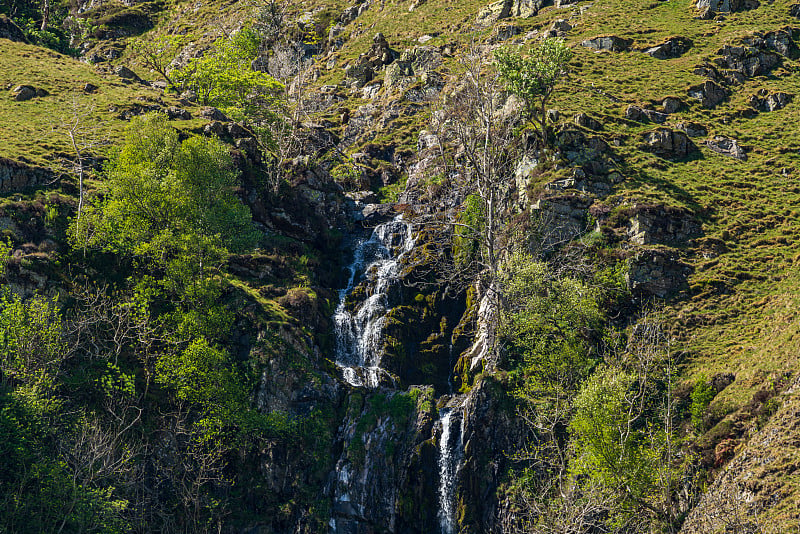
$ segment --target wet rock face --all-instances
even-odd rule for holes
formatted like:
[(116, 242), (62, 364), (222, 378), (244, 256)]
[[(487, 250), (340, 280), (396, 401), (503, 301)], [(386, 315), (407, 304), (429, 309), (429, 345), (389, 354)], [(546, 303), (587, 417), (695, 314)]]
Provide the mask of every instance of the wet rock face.
[(681, 131), (675, 131), (668, 128), (659, 128), (651, 132), (644, 134), (644, 143), (642, 149), (668, 159), (678, 159), (686, 157), (692, 153), (696, 152), (697, 148), (689, 138), (687, 134)]
[(600, 36), (585, 40), (581, 44), (582, 46), (599, 51), (605, 51), (620, 52), (629, 50), (633, 40), (611, 35), (609, 36)]
[[(418, 409), (415, 397), (405, 392), (383, 390), (366, 396), (354, 391), (348, 398), (347, 415), (338, 433), (342, 443), (342, 452), (328, 485), (333, 500), (331, 525), (337, 534), (365, 534), (377, 532), (397, 532), (398, 516), (402, 523), (425, 520), (421, 517), (410, 517), (400, 497), (415, 494), (433, 500), (409, 501), (435, 511), (435, 498), (432, 493), (425, 495), (425, 487), (408, 487), (409, 480), (422, 484), (433, 482), (432, 487), (437, 487), (433, 478), (424, 474), (429, 467), (431, 450), (425, 447), (425, 441), (430, 437), (432, 417), (429, 411), (434, 408), (430, 402), (425, 411)], [(425, 522), (433, 523), (429, 516)]]
[(458, 512), (460, 520), (458, 532), (494, 532), (498, 503), (493, 497), (508, 468), (506, 451), (518, 450), (528, 437), (525, 433), (524, 426), (519, 424), (509, 406), (514, 405), (501, 391), (501, 386), (490, 380), (481, 380), (471, 390), (464, 404), (463, 439), (463, 464), (459, 478), (458, 489), (459, 500), (471, 506), (460, 506)]

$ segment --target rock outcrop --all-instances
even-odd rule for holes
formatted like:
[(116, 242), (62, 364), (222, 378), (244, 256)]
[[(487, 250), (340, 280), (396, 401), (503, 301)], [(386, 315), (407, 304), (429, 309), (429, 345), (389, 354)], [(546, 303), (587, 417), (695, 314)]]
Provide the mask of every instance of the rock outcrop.
[(46, 184), (52, 182), (55, 177), (51, 170), (46, 168), (29, 166), (25, 164), (0, 157), (0, 192), (17, 192)]
[(22, 30), (9, 18), (5, 14), (0, 14), (0, 38), (18, 42), (26, 43), (28, 42)]
[(794, 95), (783, 92), (776, 92), (772, 93), (763, 89), (756, 94), (750, 97), (750, 104), (759, 111), (770, 112), (782, 109), (792, 101)]
[(717, 83), (711, 80), (708, 80), (700, 84), (692, 86), (688, 90), (688, 95), (692, 98), (700, 101), (702, 106), (708, 108), (714, 108), (722, 102), (726, 100), (730, 94), (728, 90), (722, 87)]
[(693, 45), (692, 40), (684, 37), (670, 37), (662, 43), (646, 49), (643, 52), (656, 59), (665, 60), (679, 57), (688, 51)]
[(697, 151), (697, 148), (689, 138), (687, 134), (679, 130), (677, 131), (662, 127), (650, 132), (645, 133), (643, 137), (644, 143), (642, 149), (668, 159), (678, 159), (686, 157), (692, 153)]
[(713, 151), (726, 156), (735, 158), (743, 161), (747, 159), (747, 155), (745, 151), (738, 143), (735, 139), (733, 139), (721, 136), (715, 136), (714, 138), (710, 139), (706, 142), (706, 146)]
[(581, 42), (581, 45), (588, 48), (599, 51), (621, 52), (629, 50), (633, 42), (631, 39), (624, 38), (613, 35), (608, 35), (606, 36), (599, 36), (588, 39)]
[(477, 16), (477, 23), (481, 25), (490, 25), (500, 20), (511, 17), (526, 18), (535, 16), (545, 4), (547, 0), (500, 0), (491, 4), (479, 12)]

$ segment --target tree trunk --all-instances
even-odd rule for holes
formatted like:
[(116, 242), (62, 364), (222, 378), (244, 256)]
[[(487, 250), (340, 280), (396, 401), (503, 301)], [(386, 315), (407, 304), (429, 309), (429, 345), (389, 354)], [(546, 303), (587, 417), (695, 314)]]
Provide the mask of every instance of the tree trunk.
[(43, 18), (40, 30), (45, 31), (49, 23), (50, 11), (50, 0), (43, 0), (42, 10), (42, 14)]

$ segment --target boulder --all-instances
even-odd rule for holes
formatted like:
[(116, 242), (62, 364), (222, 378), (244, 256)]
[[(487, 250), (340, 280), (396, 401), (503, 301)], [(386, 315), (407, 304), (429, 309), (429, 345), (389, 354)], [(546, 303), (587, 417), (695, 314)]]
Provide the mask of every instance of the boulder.
[(789, 13), (792, 17), (800, 19), (800, 4), (794, 4), (789, 7)]
[(647, 49), (643, 52), (657, 59), (662, 60), (676, 58), (682, 55), (692, 47), (693, 43), (690, 39), (683, 37), (670, 37), (660, 44)]
[(637, 106), (632, 105), (627, 108), (625, 113), (626, 119), (641, 122), (650, 121), (659, 124), (666, 122), (667, 116), (666, 114)]
[(705, 136), (709, 133), (706, 127), (698, 123), (690, 122), (681, 122), (676, 125), (676, 128), (686, 133), (690, 137), (700, 137)]
[(704, 108), (713, 108), (728, 98), (730, 92), (712, 80), (708, 80), (700, 84), (692, 86), (688, 89), (688, 95), (692, 98), (699, 100)]
[(86, 83), (83, 88), (83, 92), (86, 93), (94, 93), (99, 87), (91, 83)]
[(574, 123), (578, 126), (592, 130), (599, 130), (603, 129), (603, 125), (595, 119), (584, 113), (577, 113), (574, 118)]
[(740, 146), (736, 140), (721, 136), (716, 136), (706, 142), (706, 146), (713, 151), (726, 156), (745, 161), (747, 157), (745, 150)]
[(10, 18), (5, 15), (0, 14), (0, 38), (11, 40), (11, 41), (27, 43), (28, 42), (23, 32)]
[(661, 127), (653, 131), (645, 133), (643, 137), (644, 143), (642, 149), (668, 159), (676, 159), (683, 158), (696, 151), (697, 147), (692, 142), (686, 133), (679, 130), (675, 131), (665, 127)]
[(203, 118), (213, 121), (230, 122), (230, 119), (220, 110), (214, 107), (207, 106), (209, 107), (204, 107), (199, 110), (198, 115)]
[(138, 81), (141, 79), (131, 69), (123, 65), (120, 65), (114, 69), (114, 73), (121, 78), (134, 81)]
[(225, 130), (224, 126), (221, 122), (217, 121), (213, 121), (206, 125), (203, 130), (206, 135), (219, 137), (225, 135)]
[(582, 41), (581, 45), (585, 47), (599, 51), (605, 51), (620, 52), (629, 50), (633, 40), (611, 35), (607, 36), (599, 36)]
[(37, 96), (37, 90), (33, 86), (27, 85), (20, 85), (15, 87), (11, 92), (11, 95), (14, 100), (20, 102), (29, 100)]
[(673, 97), (665, 97), (662, 101), (662, 106), (664, 113), (670, 114), (675, 112), (679, 110), (683, 107), (683, 103), (680, 99)]
[(191, 114), (187, 111), (179, 107), (171, 106), (166, 109), (166, 112), (170, 120), (189, 120), (192, 118)]
[(778, 110), (783, 108), (791, 102), (793, 98), (792, 94), (782, 92), (770, 93), (767, 90), (763, 89), (758, 93), (751, 96), (750, 103), (752, 106), (760, 111), (769, 112)]

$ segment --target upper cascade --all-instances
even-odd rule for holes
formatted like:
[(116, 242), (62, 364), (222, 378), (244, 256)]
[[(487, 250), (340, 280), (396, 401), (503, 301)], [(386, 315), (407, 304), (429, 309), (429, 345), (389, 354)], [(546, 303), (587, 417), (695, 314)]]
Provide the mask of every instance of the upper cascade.
[[(380, 366), (382, 354), (381, 336), (385, 320), (385, 315), (389, 308), (388, 291), (399, 275), (400, 258), (414, 247), (412, 225), (404, 221), (401, 214), (392, 220), (375, 227), (369, 238), (356, 244), (353, 260), (348, 267), (349, 275), (347, 286), (339, 291), (339, 302), (334, 315), (336, 338), (336, 364), (342, 368), (344, 378), (351, 386), (379, 387), (382, 376), (390, 377)], [(346, 305), (347, 297), (357, 285), (361, 272), (368, 281), (368, 297), (350, 310)]]

